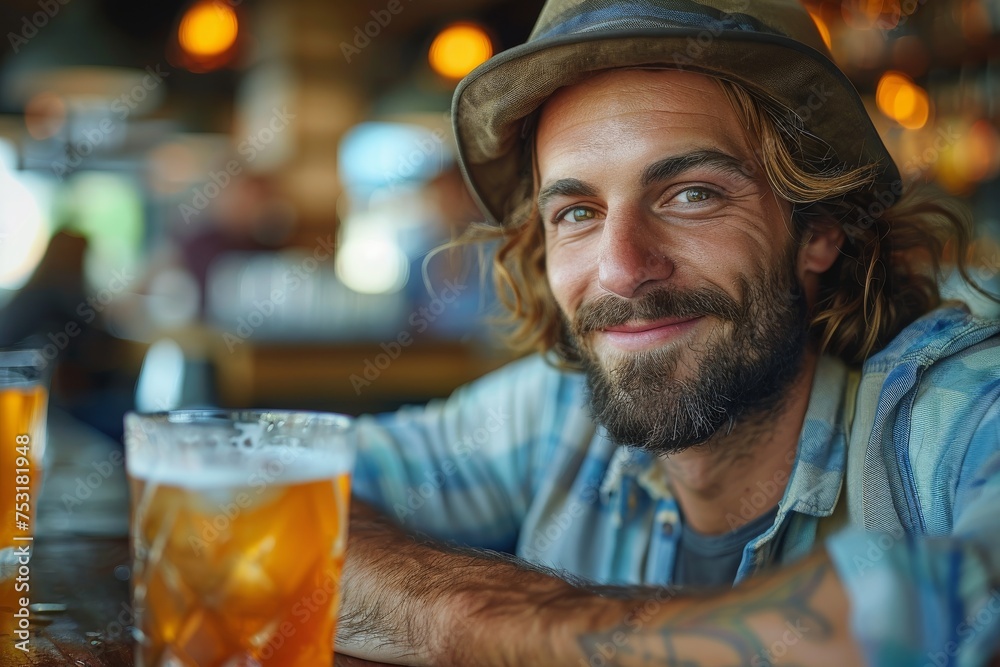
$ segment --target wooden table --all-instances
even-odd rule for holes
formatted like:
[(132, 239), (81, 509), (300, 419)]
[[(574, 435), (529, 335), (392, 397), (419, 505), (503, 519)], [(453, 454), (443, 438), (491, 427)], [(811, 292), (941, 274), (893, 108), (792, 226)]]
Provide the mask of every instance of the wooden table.
[[(129, 600), (129, 559), (128, 542), (125, 537), (99, 537), (61, 536), (39, 540), (31, 563), (32, 597), (30, 636), (27, 653), (15, 648), (16, 637), (11, 636), (10, 616), (5, 614), (0, 623), (0, 667), (133, 667), (133, 652), (128, 628), (134, 617)], [(375, 663), (337, 655), (334, 667), (381, 667)]]
[(26, 652), (17, 649), (10, 625), (12, 619), (9, 613), (0, 618), (0, 664), (4, 667), (71, 665), (75, 667), (131, 667), (133, 663), (128, 627), (132, 620), (128, 586), (129, 568), (128, 542), (125, 537), (65, 536), (39, 537), (31, 562), (30, 631)]
[(43, 489), (37, 503), (34, 551), (30, 563), (30, 634), (26, 652), (15, 648), (18, 638), (12, 634), (14, 620), (9, 610), (0, 616), (0, 664), (4, 667), (71, 665), (75, 667), (129, 667), (133, 664), (128, 625), (132, 622), (129, 594), (130, 571), (127, 532), (128, 501), (121, 445), (54, 409), (49, 420), (48, 450), (45, 457)]

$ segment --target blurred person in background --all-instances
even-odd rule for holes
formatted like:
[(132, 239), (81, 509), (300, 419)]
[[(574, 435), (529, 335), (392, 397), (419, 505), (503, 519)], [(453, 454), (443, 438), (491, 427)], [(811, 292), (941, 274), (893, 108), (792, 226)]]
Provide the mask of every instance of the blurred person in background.
[(42, 357), (47, 377), (51, 378), (51, 400), (53, 405), (65, 410), (81, 421), (116, 439), (122, 436), (121, 416), (131, 405), (131, 394), (136, 376), (118, 362), (122, 356), (122, 342), (110, 333), (107, 327), (108, 310), (98, 297), (86, 290), (84, 265), (88, 246), (88, 238), (64, 229), (53, 234), (42, 258), (27, 282), (0, 310), (0, 347), (18, 347), (36, 349)]
[(79, 317), (76, 311), (78, 303), (85, 301), (84, 276), (84, 261), (88, 244), (86, 238), (77, 234), (62, 230), (53, 235), (42, 258), (28, 281), (0, 311), (0, 347), (9, 347), (36, 336), (39, 343), (50, 332), (64, 329), (67, 320)]
[(366, 659), (409, 664), (504, 665), (981, 665), (999, 654), (1000, 631), (1000, 322), (978, 319), (959, 304), (941, 303), (936, 280), (947, 246), (963, 276), (972, 227), (960, 205), (905, 186), (856, 93), (831, 60), (806, 10), (792, 0), (744, 2), (549, 0), (528, 43), (491, 59), (459, 84), (453, 109), (463, 170), (491, 223), (478, 235), (499, 243), (494, 270), (515, 324), (514, 343), (538, 352), (425, 407), (358, 421), (360, 443), (337, 650)]

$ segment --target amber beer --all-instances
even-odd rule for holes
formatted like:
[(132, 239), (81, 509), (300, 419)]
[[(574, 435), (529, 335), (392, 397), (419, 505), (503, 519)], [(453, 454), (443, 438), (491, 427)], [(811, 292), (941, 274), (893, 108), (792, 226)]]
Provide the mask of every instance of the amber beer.
[(23, 550), (30, 547), (37, 517), (35, 511), (41, 483), (48, 395), (41, 376), (42, 368), (36, 364), (41, 358), (33, 350), (19, 351), (0, 351), (0, 615), (5, 620), (0, 625), (0, 639), (6, 641), (15, 628), (6, 622), (18, 611), (21, 599), (30, 599), (30, 577), (17, 578)]
[(48, 403), (48, 394), (42, 378), (43, 367), (36, 365), (41, 358), (34, 350), (0, 350), (0, 523), (0, 564), (0, 580), (6, 580), (9, 569), (8, 558), (10, 551), (24, 545), (25, 541), (14, 539), (34, 536), (36, 516), (35, 510), (42, 479), (42, 457), (45, 452), (45, 420)]
[[(340, 575), (344, 557), (349, 489), (349, 463), (342, 452), (333, 455), (322, 448), (256, 443), (249, 447), (239, 439), (233, 444), (213, 442), (209, 459), (189, 448), (185, 456), (174, 459), (170, 453), (145, 460), (130, 447), (127, 462), (132, 499), (133, 593), (138, 639), (137, 663), (140, 667), (258, 665), (262, 667), (309, 667), (332, 664)], [(342, 441), (331, 446), (347, 447)]]
[[(12, 540), (16, 536), (31, 536), (36, 517), (34, 511), (38, 494), (45, 440), (44, 436), (47, 400), (47, 392), (44, 386), (5, 386), (0, 378), (0, 460), (0, 518), (0, 543), (4, 549), (21, 544)], [(29, 526), (23, 529), (19, 528), (19, 524)], [(18, 476), (27, 477), (18, 482)]]

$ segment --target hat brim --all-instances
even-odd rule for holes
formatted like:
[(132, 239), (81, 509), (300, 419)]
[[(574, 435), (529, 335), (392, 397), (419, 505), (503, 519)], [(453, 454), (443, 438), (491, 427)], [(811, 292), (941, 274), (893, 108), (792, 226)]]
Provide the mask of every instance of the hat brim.
[(579, 34), (539, 40), (502, 52), (469, 74), (457, 87), (453, 101), (452, 114), (460, 165), (473, 194), (491, 222), (500, 224), (508, 210), (521, 168), (522, 129), (525, 121), (558, 89), (584, 80), (602, 70), (631, 67), (675, 68), (717, 76), (734, 82), (775, 101), (799, 115), (812, 143), (823, 147), (824, 156), (851, 167), (878, 164), (877, 188), (891, 187), (899, 181), (899, 173), (852, 84), (836, 65), (815, 49), (780, 35), (734, 31), (710, 32), (704, 29), (678, 28), (627, 32)]

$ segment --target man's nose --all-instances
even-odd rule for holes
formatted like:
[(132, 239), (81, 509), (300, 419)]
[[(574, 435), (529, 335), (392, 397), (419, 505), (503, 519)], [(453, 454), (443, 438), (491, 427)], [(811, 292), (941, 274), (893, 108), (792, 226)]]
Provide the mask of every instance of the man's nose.
[(649, 226), (659, 224), (654, 220), (645, 220), (639, 212), (618, 212), (613, 219), (610, 214), (603, 227), (599, 257), (599, 287), (624, 298), (633, 298), (643, 285), (668, 279), (675, 269), (662, 239)]

